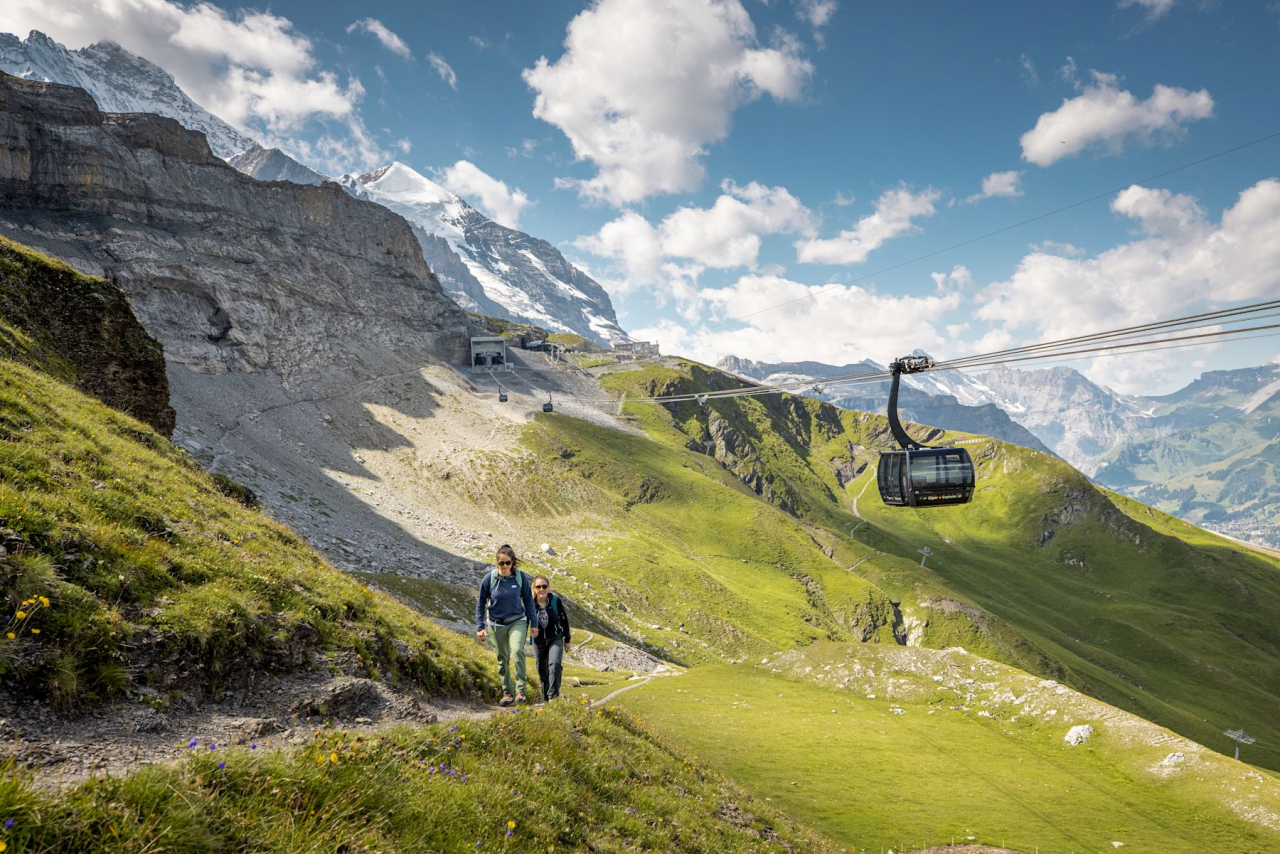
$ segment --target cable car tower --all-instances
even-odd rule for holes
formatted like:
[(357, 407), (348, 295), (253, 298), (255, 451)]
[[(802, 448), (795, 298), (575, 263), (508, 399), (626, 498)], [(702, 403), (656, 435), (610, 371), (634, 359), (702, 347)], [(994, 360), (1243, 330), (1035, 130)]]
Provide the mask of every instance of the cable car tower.
[(973, 495), (975, 479), (973, 462), (964, 448), (923, 446), (910, 437), (900, 423), (897, 412), (897, 404), (901, 375), (926, 371), (934, 367), (934, 360), (924, 356), (907, 356), (891, 363), (892, 383), (887, 408), (890, 429), (901, 450), (885, 451), (880, 454), (878, 472), (878, 486), (883, 502), (890, 506), (934, 507), (969, 503)]

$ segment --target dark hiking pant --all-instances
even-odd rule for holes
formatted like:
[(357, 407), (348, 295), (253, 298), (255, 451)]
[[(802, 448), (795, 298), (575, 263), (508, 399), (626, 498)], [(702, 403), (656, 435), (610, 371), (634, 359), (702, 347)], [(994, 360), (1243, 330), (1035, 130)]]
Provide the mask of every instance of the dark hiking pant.
[(537, 647), (537, 666), (544, 702), (557, 698), (560, 692), (564, 646), (564, 638), (558, 638), (549, 645)]

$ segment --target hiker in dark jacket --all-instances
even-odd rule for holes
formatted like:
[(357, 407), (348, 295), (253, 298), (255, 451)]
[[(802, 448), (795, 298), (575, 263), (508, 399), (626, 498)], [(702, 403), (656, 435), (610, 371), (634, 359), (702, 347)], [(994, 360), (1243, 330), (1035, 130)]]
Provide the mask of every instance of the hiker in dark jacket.
[(569, 618), (563, 600), (549, 588), (549, 579), (543, 575), (536, 575), (533, 580), (536, 635), (535, 640), (538, 673), (545, 702), (557, 698), (560, 692), (563, 655), (571, 646)]
[(495, 568), (486, 573), (481, 582), (475, 617), (477, 638), (482, 642), (487, 639), (489, 625), (493, 631), (493, 644), (496, 650), (499, 672), (503, 682), (504, 694), (499, 704), (506, 707), (515, 702), (526, 702), (526, 663), (524, 647), (528, 633), (536, 639), (539, 633), (535, 621), (535, 611), (529, 576), (518, 568), (518, 560), (511, 546), (503, 544), (497, 551)]

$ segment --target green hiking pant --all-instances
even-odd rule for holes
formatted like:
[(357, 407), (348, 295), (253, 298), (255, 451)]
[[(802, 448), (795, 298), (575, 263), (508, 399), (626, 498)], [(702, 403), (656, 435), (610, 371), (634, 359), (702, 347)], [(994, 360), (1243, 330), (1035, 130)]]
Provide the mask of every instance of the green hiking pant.
[(505, 626), (491, 625), (490, 636), (496, 650), (500, 677), (506, 694), (513, 697), (518, 693), (523, 695), (526, 691), (526, 662), (525, 647), (529, 621), (522, 619)]

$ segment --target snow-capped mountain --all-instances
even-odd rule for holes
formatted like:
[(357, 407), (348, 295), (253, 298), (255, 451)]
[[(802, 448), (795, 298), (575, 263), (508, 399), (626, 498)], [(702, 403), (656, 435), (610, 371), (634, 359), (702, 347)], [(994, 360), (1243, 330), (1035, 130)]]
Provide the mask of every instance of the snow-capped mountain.
[(619, 326), (609, 296), (598, 283), (569, 263), (552, 244), (491, 221), (460, 198), (402, 163), (397, 162), (360, 176), (344, 175), (337, 181), (354, 196), (379, 203), (402, 215), (415, 227), (425, 258), (446, 291), (467, 310), (523, 321), (556, 331), (571, 332), (608, 346), (631, 340)]
[(10, 33), (0, 33), (0, 70), (21, 78), (66, 84), (86, 89), (104, 112), (150, 113), (175, 119), (185, 127), (204, 133), (214, 154), (225, 160), (247, 150), (260, 147), (259, 143), (195, 103), (177, 85), (172, 76), (159, 67), (111, 42), (103, 41), (78, 50), (69, 50), (39, 31), (32, 31), (25, 41)]
[(227, 159), (227, 163), (238, 171), (262, 181), (287, 181), (300, 184), (319, 185), (330, 179), (298, 162), (277, 148), (268, 149), (256, 147)]

